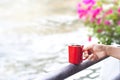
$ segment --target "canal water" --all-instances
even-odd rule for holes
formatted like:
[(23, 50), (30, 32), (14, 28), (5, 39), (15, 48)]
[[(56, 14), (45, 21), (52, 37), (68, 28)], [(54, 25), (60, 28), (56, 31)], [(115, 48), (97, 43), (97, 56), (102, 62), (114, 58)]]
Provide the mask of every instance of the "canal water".
[[(79, 0), (0, 0), (0, 80), (40, 80), (39, 77), (40, 76), (52, 71), (60, 68), (67, 64), (68, 64), (68, 57), (67, 46), (74, 43), (77, 44), (87, 44), (88, 40), (87, 34), (89, 32), (79, 20), (77, 15), (76, 12), (76, 6)], [(88, 73), (90, 74), (91, 72), (96, 73), (92, 79), (97, 77), (99, 76), (99, 71), (100, 67), (96, 66), (95, 68), (87, 69), (87, 73), (83, 72), (85, 77), (81, 77), (82, 80), (90, 80), (90, 78), (88, 78), (86, 74)], [(80, 79), (80, 75), (75, 76), (77, 77), (71, 78), (69, 79), (71, 80), (78, 80)]]

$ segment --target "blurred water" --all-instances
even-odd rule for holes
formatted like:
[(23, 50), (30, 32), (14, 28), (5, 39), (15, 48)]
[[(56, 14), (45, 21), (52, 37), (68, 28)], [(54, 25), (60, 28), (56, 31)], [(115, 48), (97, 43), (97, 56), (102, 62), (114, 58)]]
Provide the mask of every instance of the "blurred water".
[(87, 33), (86, 29), (81, 26), (83, 26), (78, 19), (76, 13), (76, 5), (78, 1), (78, 0), (49, 0), (0, 0), (0, 80), (34, 80), (40, 76), (41, 75), (56, 69), (58, 69), (64, 65), (68, 63), (67, 45), (73, 43), (82, 44), (87, 42)]

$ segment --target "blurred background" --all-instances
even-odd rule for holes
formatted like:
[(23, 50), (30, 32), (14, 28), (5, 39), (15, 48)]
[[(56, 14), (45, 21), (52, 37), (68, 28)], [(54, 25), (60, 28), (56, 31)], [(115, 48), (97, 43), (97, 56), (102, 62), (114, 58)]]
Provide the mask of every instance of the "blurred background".
[[(76, 11), (77, 4), (80, 0), (0, 0), (0, 80), (40, 80), (39, 76), (41, 76), (47, 73), (57, 69), (57, 70), (67, 64), (68, 64), (68, 57), (67, 46), (74, 43), (77, 44), (86, 44), (88, 43), (88, 39), (87, 35), (88, 31), (87, 30), (82, 24), (79, 20)], [(99, 73), (100, 67), (101, 66), (97, 65), (87, 69), (86, 70), (67, 79), (65, 80), (95, 80), (99, 80)]]

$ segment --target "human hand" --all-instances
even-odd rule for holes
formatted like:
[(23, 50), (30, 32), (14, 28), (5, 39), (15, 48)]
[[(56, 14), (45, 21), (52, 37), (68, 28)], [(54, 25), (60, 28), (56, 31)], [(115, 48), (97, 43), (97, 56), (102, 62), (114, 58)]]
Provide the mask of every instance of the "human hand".
[[(83, 47), (84, 53), (84, 57), (92, 61), (99, 60), (100, 59), (108, 56), (107, 53), (107, 49), (106, 51), (107, 46), (102, 44), (91, 44), (87, 45)], [(89, 54), (90, 51), (91, 54)]]

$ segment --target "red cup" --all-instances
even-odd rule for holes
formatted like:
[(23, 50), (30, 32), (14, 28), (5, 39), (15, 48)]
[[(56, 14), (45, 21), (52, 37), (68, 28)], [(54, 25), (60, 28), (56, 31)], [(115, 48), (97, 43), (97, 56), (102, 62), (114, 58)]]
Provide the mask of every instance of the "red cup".
[(84, 60), (83, 57), (83, 46), (81, 45), (72, 45), (68, 46), (69, 59), (69, 63), (75, 64), (79, 64)]

